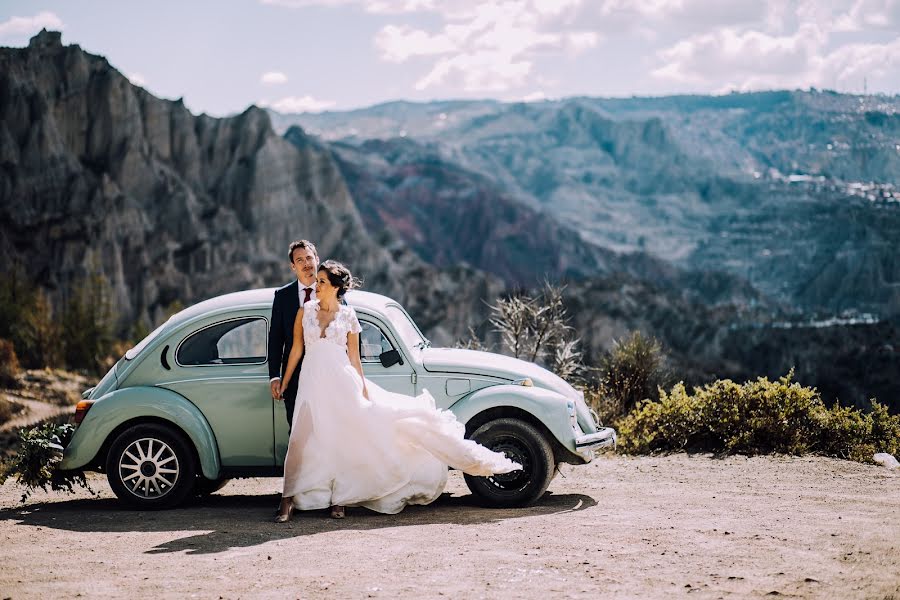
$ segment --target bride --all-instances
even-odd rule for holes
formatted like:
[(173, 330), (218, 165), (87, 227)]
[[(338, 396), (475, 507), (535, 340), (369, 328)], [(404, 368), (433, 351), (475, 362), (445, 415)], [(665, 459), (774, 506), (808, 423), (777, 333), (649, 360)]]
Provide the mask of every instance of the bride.
[(506, 473), (522, 468), (504, 456), (464, 438), (464, 428), (450, 412), (436, 409), (433, 399), (427, 391), (416, 397), (389, 392), (364, 379), (359, 353), (360, 326), (354, 310), (339, 300), (355, 283), (350, 271), (343, 264), (329, 260), (321, 264), (317, 272), (316, 299), (303, 305), (295, 320), (293, 346), (282, 382), (281, 394), (303, 355), (290, 439), (284, 467), (284, 490), (276, 522), (288, 522), (294, 508), (305, 510), (331, 508), (331, 517), (343, 519), (345, 506), (362, 506), (381, 513), (394, 514), (410, 504), (428, 504), (440, 496), (447, 481), (447, 466), (478, 476)]

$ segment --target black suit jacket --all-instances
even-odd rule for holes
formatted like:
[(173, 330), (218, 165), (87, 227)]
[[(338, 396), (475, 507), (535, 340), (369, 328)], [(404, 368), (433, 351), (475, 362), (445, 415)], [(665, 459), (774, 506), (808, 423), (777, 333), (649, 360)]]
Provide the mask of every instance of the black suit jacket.
[[(269, 378), (281, 377), (286, 369), (290, 353), (293, 346), (293, 331), (296, 317), (300, 307), (299, 294), (299, 284), (297, 280), (276, 290), (274, 297), (268, 343)], [(292, 376), (284, 393), (284, 397), (287, 419), (290, 426), (292, 422), (293, 412), (298, 386), (298, 380), (303, 360), (302, 356), (300, 361)], [(346, 302), (342, 297), (340, 303), (346, 306)]]
[[(275, 291), (268, 342), (269, 372), (270, 378), (281, 377), (286, 368), (288, 360), (293, 344), (293, 331), (295, 319), (300, 306), (298, 294), (299, 281), (295, 280)], [(291, 422), (300, 368), (299, 364), (293, 373), (284, 394), (288, 422)]]

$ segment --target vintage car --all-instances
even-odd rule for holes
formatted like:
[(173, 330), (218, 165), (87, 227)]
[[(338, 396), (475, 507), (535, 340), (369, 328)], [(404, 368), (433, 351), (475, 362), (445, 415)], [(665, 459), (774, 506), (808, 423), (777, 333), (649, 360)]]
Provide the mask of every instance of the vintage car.
[[(75, 412), (76, 431), (66, 447), (60, 468), (105, 471), (114, 494), (127, 503), (141, 509), (174, 507), (192, 495), (208, 494), (222, 486), (230, 477), (281, 476), (289, 436), (284, 404), (271, 399), (267, 363), (267, 335), (274, 289), (261, 289), (228, 294), (208, 300), (177, 313), (123, 356), (93, 389), (86, 390)], [(615, 444), (615, 431), (599, 427), (582, 394), (555, 374), (534, 364), (501, 355), (464, 349), (433, 348), (404, 309), (389, 297), (355, 290), (345, 296), (361, 321), (360, 352), (365, 376), (388, 390), (414, 395), (427, 388), (440, 408), (449, 409), (465, 426), (468, 437), (505, 454), (525, 467), (520, 471), (486, 478), (465, 476), (468, 487), (483, 503), (492, 506), (521, 506), (535, 501), (545, 492), (559, 463), (583, 464), (592, 460), (594, 449)]]

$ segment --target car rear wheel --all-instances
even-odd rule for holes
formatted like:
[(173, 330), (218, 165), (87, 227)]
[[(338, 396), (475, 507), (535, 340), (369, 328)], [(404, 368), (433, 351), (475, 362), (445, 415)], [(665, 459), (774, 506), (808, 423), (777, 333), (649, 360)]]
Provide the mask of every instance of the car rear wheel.
[(173, 507), (183, 502), (193, 490), (196, 478), (196, 466), (194, 456), (189, 443), (182, 434), (173, 428), (157, 424), (142, 424), (131, 427), (120, 434), (113, 442), (107, 457), (106, 472), (112, 490), (120, 500), (133, 507), (141, 509), (160, 509)]
[(523, 466), (522, 470), (488, 477), (464, 476), (467, 485), (484, 505), (496, 507), (512, 507), (529, 505), (539, 499), (546, 490), (554, 474), (555, 463), (552, 448), (543, 434), (531, 424), (516, 418), (501, 418), (485, 423), (472, 433), (471, 439), (492, 450), (505, 453), (507, 457)]

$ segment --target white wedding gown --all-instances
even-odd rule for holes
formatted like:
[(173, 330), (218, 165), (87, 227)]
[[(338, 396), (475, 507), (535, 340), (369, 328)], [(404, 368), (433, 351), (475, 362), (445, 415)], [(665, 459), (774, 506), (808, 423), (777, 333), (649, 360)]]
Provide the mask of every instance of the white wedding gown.
[(428, 504), (440, 496), (446, 483), (448, 466), (478, 477), (511, 472), (522, 467), (504, 456), (464, 438), (464, 428), (450, 412), (436, 409), (433, 397), (426, 391), (415, 397), (389, 392), (366, 379), (369, 401), (362, 395), (362, 380), (350, 362), (347, 352), (347, 333), (359, 333), (360, 327), (354, 309), (343, 305), (322, 336), (317, 316), (318, 300), (304, 304), (303, 322), (305, 353), (300, 374), (290, 439), (284, 467), (284, 497), (293, 497), (294, 507), (303, 510), (327, 508), (332, 505), (362, 506), (381, 513), (395, 514), (409, 504)]

